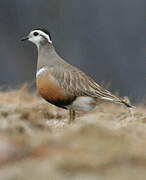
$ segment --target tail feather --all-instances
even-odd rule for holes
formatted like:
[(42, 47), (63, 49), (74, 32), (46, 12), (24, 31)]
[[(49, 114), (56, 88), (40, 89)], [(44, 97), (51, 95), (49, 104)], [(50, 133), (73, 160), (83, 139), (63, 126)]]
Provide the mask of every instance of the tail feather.
[(125, 105), (125, 106), (129, 108), (133, 108), (133, 107), (130, 103), (126, 102), (123, 100), (121, 103)]
[(129, 108), (133, 108), (133, 107), (130, 102), (129, 99), (125, 98), (126, 99), (123, 99), (119, 97), (114, 96), (116, 97), (115, 98), (107, 97), (102, 97), (103, 100), (113, 102), (114, 103), (123, 104), (127, 107)]

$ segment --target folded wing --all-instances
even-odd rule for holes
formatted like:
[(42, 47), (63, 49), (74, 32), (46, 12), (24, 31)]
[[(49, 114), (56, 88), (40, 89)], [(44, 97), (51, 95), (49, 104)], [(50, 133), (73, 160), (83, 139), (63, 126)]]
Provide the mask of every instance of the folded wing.
[(97, 98), (97, 100), (102, 100), (109, 101), (114, 103), (118, 103), (126, 105), (128, 107), (132, 107), (129, 103), (125, 102), (126, 101), (122, 98), (118, 96), (114, 95), (104, 88), (99, 85), (93, 80), (84, 73), (76, 68), (72, 66), (69, 65), (65, 67), (64, 66), (63, 71), (59, 66), (56, 71), (52, 70), (51, 72), (56, 79), (57, 79), (59, 84), (66, 92), (69, 95), (77, 97), (80, 96), (89, 96), (95, 98)]

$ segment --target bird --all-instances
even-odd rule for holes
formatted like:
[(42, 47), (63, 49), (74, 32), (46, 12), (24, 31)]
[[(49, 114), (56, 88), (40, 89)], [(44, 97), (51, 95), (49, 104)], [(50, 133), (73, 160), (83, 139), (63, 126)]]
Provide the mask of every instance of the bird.
[(40, 28), (36, 28), (31, 31), (27, 36), (21, 39), (23, 41), (27, 40), (33, 43), (37, 46), (38, 54), (37, 60), (36, 83), (36, 87), (40, 95), (48, 102), (61, 108), (69, 110), (69, 123), (74, 122), (76, 115), (76, 111), (87, 112), (93, 109), (99, 104), (103, 102), (110, 102), (124, 105), (129, 108), (133, 106), (123, 98), (119, 97), (120, 96), (115, 95), (100, 85), (95, 82), (94, 80), (79, 69), (68, 63), (58, 54), (53, 45), (53, 44), (50, 32), (46, 29)]

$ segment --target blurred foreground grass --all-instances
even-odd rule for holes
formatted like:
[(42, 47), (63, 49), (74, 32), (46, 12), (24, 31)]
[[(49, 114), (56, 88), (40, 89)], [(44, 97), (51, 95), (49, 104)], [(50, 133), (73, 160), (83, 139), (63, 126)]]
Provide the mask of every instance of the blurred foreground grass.
[(68, 126), (68, 111), (57, 108), (47, 103), (36, 95), (35, 93), (29, 93), (25, 86), (17, 90), (13, 90), (5, 92), (0, 92), (0, 180), (69, 180), (131, 180), (146, 180), (146, 112), (145, 114), (146, 107), (140, 106), (136, 108), (132, 117), (124, 107), (111, 104), (103, 104), (99, 106), (92, 112), (84, 114), (79, 114), (74, 124)]

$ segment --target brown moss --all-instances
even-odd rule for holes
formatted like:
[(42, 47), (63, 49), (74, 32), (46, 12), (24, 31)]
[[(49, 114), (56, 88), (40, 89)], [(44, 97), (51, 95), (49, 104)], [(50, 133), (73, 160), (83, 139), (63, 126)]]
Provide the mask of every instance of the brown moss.
[(25, 179), (37, 180), (41, 179), (46, 180), (64, 180), (71, 179), (82, 180), (80, 179), (91, 180), (103, 179), (105, 180), (146, 179), (146, 124), (146, 115), (145, 113), (146, 107), (138, 107), (134, 111), (132, 116), (125, 108), (121, 106), (109, 104), (102, 104), (93, 111), (89, 113), (79, 113), (77, 118), (74, 124), (68, 125), (68, 112), (58, 108), (46, 102), (42, 99), (34, 92), (28, 92), (27, 87), (24, 85), (21, 89), (11, 90), (4, 92), (0, 92), (0, 166), (2, 167), (0, 170), (0, 177), (5, 180), (16, 179), (27, 180)]

